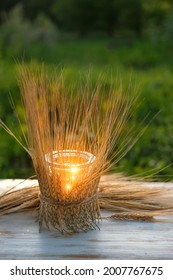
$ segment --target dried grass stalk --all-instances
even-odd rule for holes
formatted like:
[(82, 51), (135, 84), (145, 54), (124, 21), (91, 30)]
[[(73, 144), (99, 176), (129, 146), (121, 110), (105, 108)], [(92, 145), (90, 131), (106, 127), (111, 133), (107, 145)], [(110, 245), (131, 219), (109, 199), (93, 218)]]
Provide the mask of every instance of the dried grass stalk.
[[(74, 91), (72, 84), (68, 86), (64, 79), (63, 72), (51, 78), (48, 77), (44, 67), (40, 69), (35, 69), (23, 65), (19, 67), (20, 71), (20, 75), (19, 84), (25, 112), (25, 120), (27, 128), (27, 135), (24, 134), (24, 142), (20, 141), (6, 125), (1, 121), (1, 126), (19, 142), (31, 156), (36, 174), (38, 179), (40, 192), (40, 199), (39, 222), (41, 227), (43, 222), (48, 227), (53, 227), (62, 232), (77, 232), (93, 228), (95, 228), (97, 222), (100, 218), (100, 214), (98, 200), (98, 185), (101, 175), (109, 169), (113, 163), (117, 163), (134, 144), (142, 132), (142, 130), (138, 135), (132, 126), (130, 130), (123, 132), (123, 128), (125, 123), (130, 116), (137, 96), (124, 95), (121, 86), (117, 89), (110, 87), (109, 93), (100, 94), (104, 91), (104, 81), (100, 78), (93, 88), (92, 81), (88, 78), (84, 85), (80, 84)], [(65, 183), (66, 179), (66, 174), (57, 170), (57, 165), (53, 162), (55, 153), (60, 151), (77, 151), (94, 155), (95, 159), (91, 166), (84, 170), (70, 186)], [(16, 209), (25, 208), (30, 205), (35, 206), (38, 198), (34, 188), (32, 190), (33, 200), (26, 192), (23, 196), (23, 203), (19, 196), (17, 200), (18, 204)], [(9, 210), (10, 204), (4, 207), (2, 202), (2, 213)], [(100, 206), (104, 207), (103, 191), (100, 197)], [(105, 199), (111, 208), (112, 195)], [(45, 156), (48, 155), (50, 160), (48, 165)], [(62, 164), (66, 165), (63, 160)], [(8, 195), (6, 198), (8, 202)]]
[(154, 220), (153, 216), (148, 215), (144, 214), (134, 213), (116, 213), (118, 214), (114, 214), (109, 217), (108, 218), (108, 219), (117, 220), (121, 220), (125, 221), (123, 220), (139, 221), (149, 222), (153, 222)]

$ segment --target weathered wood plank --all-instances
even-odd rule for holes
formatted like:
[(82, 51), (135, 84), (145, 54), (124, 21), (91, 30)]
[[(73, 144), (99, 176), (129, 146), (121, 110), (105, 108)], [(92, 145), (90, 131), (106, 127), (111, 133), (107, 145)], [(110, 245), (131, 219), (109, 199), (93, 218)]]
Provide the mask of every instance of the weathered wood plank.
[[(100, 226), (100, 230), (86, 232), (69, 236), (63, 236), (55, 232), (50, 232), (44, 229), (40, 234), (38, 230), (38, 225), (36, 221), (36, 212), (19, 213), (7, 215), (0, 217), (0, 259), (173, 259), (173, 223), (166, 222), (144, 222), (120, 221), (102, 220), (99, 225)], [(16, 181), (6, 181), (0, 180), (0, 187), (1, 191), (16, 184)], [(101, 180), (113, 181), (113, 177), (105, 177)], [(23, 183), (28, 185), (28, 182)], [(103, 215), (108, 214), (104, 212)]]

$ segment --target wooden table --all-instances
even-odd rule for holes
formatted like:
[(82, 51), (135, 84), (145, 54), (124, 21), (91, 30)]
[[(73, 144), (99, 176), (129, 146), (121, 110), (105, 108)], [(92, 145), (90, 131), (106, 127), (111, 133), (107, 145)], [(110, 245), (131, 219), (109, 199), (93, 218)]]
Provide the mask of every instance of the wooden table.
[[(0, 259), (8, 260), (9, 259), (41, 259), (113, 259), (128, 260), (139, 259), (168, 259), (173, 260), (173, 224), (165, 220), (165, 222), (146, 222), (124, 221), (120, 221), (102, 220), (99, 225), (101, 230), (91, 231), (84, 233), (76, 234), (69, 236), (63, 236), (55, 232), (51, 232), (44, 230), (39, 234), (37, 221), (35, 221), (36, 215), (34, 211), (29, 212), (18, 213), (2, 216), (0, 218)], [(20, 180), (0, 180), (0, 191), (4, 190), (13, 185), (17, 184)], [(30, 181), (25, 181), (25, 184), (29, 185)], [(103, 215), (108, 214), (104, 212)]]

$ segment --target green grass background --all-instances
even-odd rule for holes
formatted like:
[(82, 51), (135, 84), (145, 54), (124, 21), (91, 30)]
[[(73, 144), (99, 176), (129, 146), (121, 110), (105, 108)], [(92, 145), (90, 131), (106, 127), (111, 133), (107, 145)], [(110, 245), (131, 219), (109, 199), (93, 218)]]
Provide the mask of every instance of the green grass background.
[[(140, 138), (136, 144), (119, 163), (114, 169), (118, 172), (122, 172), (127, 175), (151, 175), (151, 180), (172, 180), (173, 146), (173, 59), (171, 46), (162, 40), (154, 40), (150, 38), (136, 39), (129, 39), (125, 36), (112, 38), (102, 37), (91, 37), (83, 39), (66, 36), (58, 36), (60, 37), (52, 42), (47, 41), (43, 42), (36, 41), (26, 44), (22, 41), (16, 38), (4, 47), (2, 43), (4, 39), (1, 37), (0, 58), (0, 118), (13, 130), (20, 135), (20, 129), (13, 110), (10, 105), (9, 95), (11, 95), (21, 116), (22, 114), (22, 108), (20, 104), (20, 97), (17, 82), (17, 61), (23, 61), (28, 64), (31, 59), (36, 65), (44, 62), (50, 71), (56, 68), (63, 68), (66, 76), (71, 80), (76, 81), (82, 73), (86, 73), (91, 68), (94, 80), (101, 72), (105, 74), (108, 88), (110, 84), (110, 70), (115, 80), (115, 87), (117, 81), (121, 81), (126, 88), (130, 83), (135, 92), (137, 87), (140, 97), (140, 106), (134, 111), (133, 116), (130, 122), (135, 124), (140, 129), (146, 126), (150, 118), (153, 119), (145, 132)], [(0, 178), (27, 178), (34, 173), (30, 159), (22, 148), (4, 131), (0, 128)], [(149, 112), (150, 116), (141, 124), (141, 122)]]

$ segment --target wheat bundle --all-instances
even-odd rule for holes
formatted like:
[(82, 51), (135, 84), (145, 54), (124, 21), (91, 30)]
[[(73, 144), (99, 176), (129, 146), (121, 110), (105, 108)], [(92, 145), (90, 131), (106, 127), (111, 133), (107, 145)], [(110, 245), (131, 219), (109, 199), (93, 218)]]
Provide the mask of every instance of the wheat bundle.
[[(98, 200), (100, 208), (104, 210), (114, 212), (113, 215), (106, 217), (116, 220), (126, 220), (149, 221), (157, 221), (156, 216), (161, 220), (160, 217), (165, 216), (173, 216), (173, 205), (172, 201), (173, 197), (173, 192), (172, 185), (161, 183), (146, 183), (134, 181), (124, 180), (125, 178), (120, 177), (120, 178), (115, 175), (106, 175), (106, 181), (102, 180), (99, 184)], [(6, 214), (23, 211), (38, 210), (40, 205), (39, 195), (40, 193), (39, 187), (37, 182), (31, 180), (27, 181), (20, 189), (17, 185), (11, 189), (0, 195), (0, 216)], [(104, 219), (102, 214), (102, 219)]]
[[(53, 227), (62, 232), (78, 232), (87, 230), (96, 227), (97, 222), (100, 218), (100, 208), (98, 201), (98, 185), (102, 174), (109, 170), (111, 166), (119, 161), (123, 156), (134, 144), (142, 132), (138, 134), (133, 126), (128, 130), (123, 131), (124, 124), (131, 115), (136, 100), (136, 96), (125, 95), (120, 86), (116, 91), (112, 85), (109, 89), (109, 92), (105, 94), (101, 77), (94, 87), (89, 77), (85, 84), (80, 83), (75, 89), (73, 85), (68, 86), (64, 81), (63, 73), (49, 78), (44, 67), (36, 69), (22, 65), (20, 68), (20, 76), (19, 83), (23, 105), (25, 112), (25, 120), (27, 128), (27, 134), (24, 134), (23, 142), (19, 140), (5, 124), (1, 121), (1, 126), (21, 144), (31, 157), (35, 171), (39, 184), (39, 222), (41, 227), (43, 223), (48, 227)], [(35, 197), (30, 203), (34, 206), (37, 201)], [(100, 205), (104, 205), (102, 192), (102, 200), (100, 200)], [(34, 198), (38, 190), (33, 189)]]

